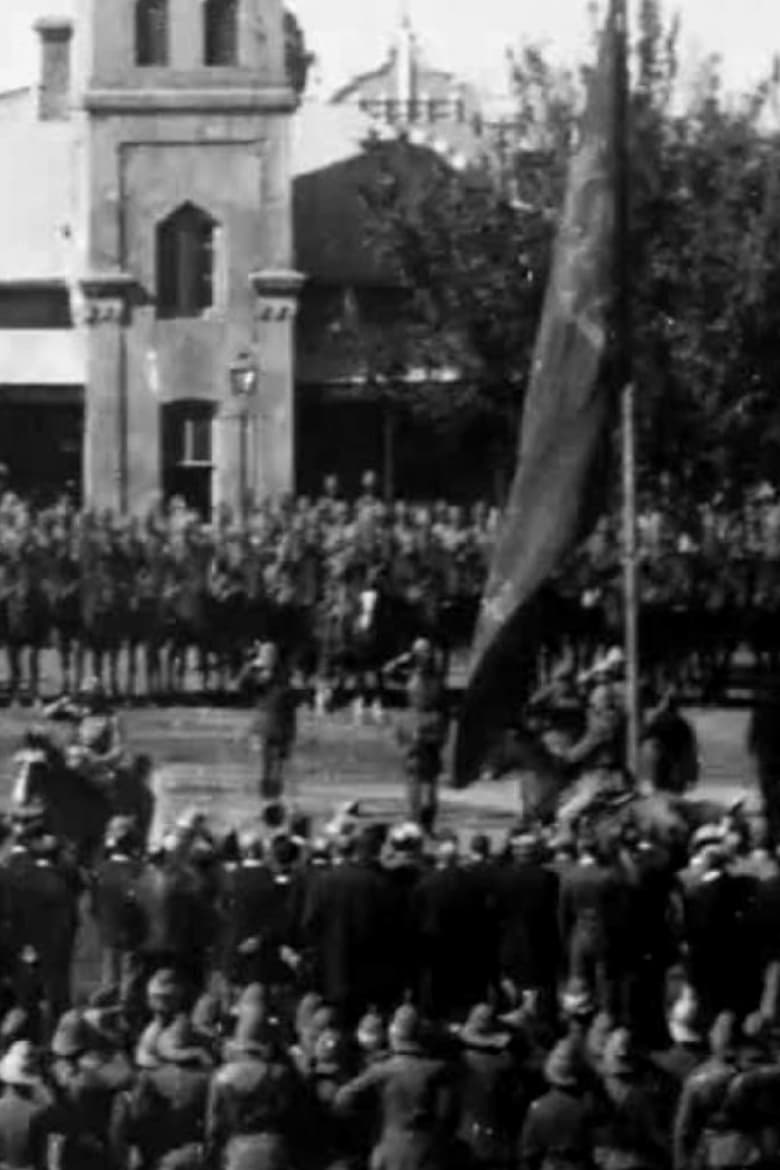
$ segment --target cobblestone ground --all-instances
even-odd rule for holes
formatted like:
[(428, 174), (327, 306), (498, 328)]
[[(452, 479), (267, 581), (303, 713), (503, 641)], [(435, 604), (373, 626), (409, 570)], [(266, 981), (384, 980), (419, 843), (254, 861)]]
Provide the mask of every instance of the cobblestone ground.
[[(250, 736), (251, 713), (233, 709), (179, 707), (171, 709), (140, 709), (127, 712), (124, 717), (130, 749), (151, 754), (156, 764), (157, 814), (154, 835), (158, 836), (183, 810), (194, 806), (204, 811), (219, 830), (250, 824), (260, 808), (257, 793), (258, 754)], [(365, 815), (392, 819), (404, 813), (402, 777), (392, 718), (383, 725), (354, 726), (347, 716), (334, 716), (320, 721), (305, 713), (301, 721), (299, 740), (288, 777), (288, 797), (318, 823), (329, 816), (340, 802), (359, 798)], [(701, 738), (704, 773), (702, 787), (707, 796), (733, 797), (749, 786), (752, 774), (744, 747), (747, 716), (743, 710), (692, 711)], [(442, 791), (442, 822), (467, 834), (478, 828), (494, 833), (509, 826), (515, 811), (515, 784), (511, 781), (477, 785), (465, 792)], [(0, 710), (0, 807), (7, 805), (11, 776), (10, 760), (22, 734), (34, 715), (26, 709)], [(81, 931), (77, 962), (77, 982), (82, 991), (95, 983), (96, 953), (90, 929)]]

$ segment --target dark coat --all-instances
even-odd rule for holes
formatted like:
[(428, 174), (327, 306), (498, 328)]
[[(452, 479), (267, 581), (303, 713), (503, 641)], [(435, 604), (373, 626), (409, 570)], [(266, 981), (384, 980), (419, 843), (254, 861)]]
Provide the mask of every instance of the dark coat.
[(204, 1142), (206, 1110), (211, 1074), (208, 1068), (167, 1064), (157, 1069), (141, 1073), (131, 1095), (130, 1108), (130, 1126), (131, 1144), (141, 1151), (142, 1158), (152, 1165), (168, 1153), (188, 1146), (200, 1144)]
[(559, 883), (558, 874), (532, 861), (513, 861), (496, 870), (496, 912), (499, 936), (499, 963), (502, 974), (510, 977), (519, 989), (547, 986), (554, 981), (560, 962), (560, 943), (557, 918)]
[(617, 868), (583, 860), (569, 869), (563, 877), (560, 888), (559, 913), (561, 934), (565, 942), (569, 942), (576, 931), (586, 931), (593, 950), (603, 955), (624, 956), (630, 913), (629, 889), (625, 877)]
[(106, 857), (96, 868), (93, 880), (91, 906), (101, 946), (122, 949), (132, 949), (140, 940), (141, 923), (136, 898), (135, 885), (140, 873), (140, 865), (135, 859), (120, 855)]
[(552, 1088), (531, 1105), (522, 1132), (520, 1146), (520, 1163), (523, 1170), (541, 1170), (548, 1158), (549, 1164), (570, 1170), (589, 1170), (593, 1165), (593, 1153), (596, 1133), (597, 1111), (590, 1096), (571, 1093), (557, 1088)]
[(118, 1062), (104, 1065), (97, 1061), (83, 1061), (77, 1066), (61, 1071), (57, 1079), (58, 1100), (64, 1121), (63, 1143), (61, 1157), (61, 1170), (104, 1170), (109, 1156), (111, 1123), (118, 1094), (131, 1088), (133, 1080), (131, 1067)]
[(348, 1109), (358, 1104), (364, 1095), (377, 1095), (381, 1114), (380, 1137), (372, 1158), (372, 1170), (446, 1170), (451, 1164), (451, 1150), (448, 1138), (453, 1115), (453, 1093), (450, 1073), (445, 1063), (410, 1045), (407, 1051), (397, 1053), (386, 1060), (373, 1065), (338, 1091), (335, 1099), (336, 1109)]
[(345, 863), (330, 870), (312, 887), (303, 918), (304, 939), (314, 952), (320, 988), (327, 1001), (341, 1008), (352, 1018), (374, 1003), (383, 1004), (387, 997), (392, 934), (392, 901), (387, 876), (375, 865)]
[(62, 1122), (55, 1107), (42, 1093), (7, 1090), (0, 1097), (0, 1166), (30, 1170), (46, 1170), (48, 1141), (52, 1135), (61, 1131)]
[(163, 867), (147, 865), (141, 873), (136, 886), (137, 903), (143, 926), (141, 951), (150, 956), (163, 956), (173, 962), (189, 966), (203, 955), (213, 940), (215, 923), (214, 907), (204, 893), (201, 883), (184, 866), (174, 865)]
[(509, 1048), (495, 1050), (466, 1047), (461, 1056), (457, 1072), (458, 1138), (467, 1151), (471, 1163), (493, 1167), (510, 1163), (517, 1134), (517, 1120), (523, 1105), (518, 1066)]
[(421, 963), (421, 991), (426, 1008), (435, 1016), (444, 1018), (466, 1010), (476, 1002), (486, 998), (494, 967), (485, 936), (488, 912), (481, 885), (466, 868), (453, 864), (430, 870), (421, 879), (415, 891), (412, 904)]
[(291, 1065), (286, 1061), (256, 1057), (231, 1060), (216, 1072), (210, 1086), (207, 1112), (206, 1133), (207, 1147), (213, 1158), (232, 1147), (235, 1155), (242, 1146), (242, 1140), (261, 1134), (272, 1135), (277, 1139), (276, 1148), (286, 1154), (298, 1115), (296, 1105), (299, 1100), (298, 1084)]
[(673, 1147), (675, 1170), (684, 1170), (694, 1164), (694, 1158), (705, 1129), (721, 1109), (729, 1087), (737, 1074), (736, 1066), (714, 1057), (706, 1061), (696, 1069), (686, 1081), (679, 1102), (674, 1122)]

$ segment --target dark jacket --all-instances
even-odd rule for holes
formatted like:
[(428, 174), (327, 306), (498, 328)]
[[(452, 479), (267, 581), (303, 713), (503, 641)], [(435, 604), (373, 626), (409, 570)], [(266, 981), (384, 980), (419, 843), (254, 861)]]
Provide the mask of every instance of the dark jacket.
[(593, 1165), (593, 1154), (596, 1132), (597, 1112), (590, 1096), (571, 1093), (558, 1088), (552, 1088), (531, 1105), (522, 1132), (520, 1146), (520, 1164), (523, 1170), (589, 1170)]
[(303, 933), (307, 944), (314, 951), (314, 964), (320, 988), (327, 1001), (340, 1007), (353, 1018), (372, 1004), (385, 1002), (390, 971), (392, 929), (391, 898), (387, 877), (380, 868), (371, 864), (343, 863), (328, 871), (310, 890), (310, 897), (303, 916)]
[(242, 1140), (262, 1135), (276, 1138), (275, 1148), (286, 1153), (297, 1118), (296, 1105), (299, 1099), (296, 1077), (289, 1063), (275, 1058), (246, 1057), (229, 1061), (215, 1073), (210, 1086), (207, 1112), (206, 1135), (208, 1151), (214, 1158), (231, 1146), (235, 1154), (242, 1145)]
[(210, 1069), (169, 1064), (158, 1069), (141, 1073), (130, 1100), (130, 1143), (140, 1151), (144, 1163), (152, 1166), (171, 1151), (203, 1143), (204, 1139), (206, 1110), (211, 1074)]
[(499, 935), (499, 963), (502, 974), (511, 978), (519, 989), (542, 987), (554, 981), (560, 960), (560, 942), (557, 917), (559, 878), (554, 872), (532, 861), (518, 862), (512, 861), (496, 871), (496, 911)]
[(93, 880), (91, 906), (101, 946), (122, 949), (131, 949), (140, 942), (141, 920), (136, 898), (135, 885), (140, 873), (140, 865), (135, 859), (122, 855), (114, 855), (106, 858), (97, 866)]
[(517, 1065), (510, 1048), (495, 1050), (474, 1048), (466, 1046), (461, 1056), (457, 1072), (458, 1138), (467, 1151), (471, 1163), (493, 1167), (508, 1164), (511, 1159), (517, 1134), (517, 1120), (521, 1113), (523, 1102)]
[(378, 1098), (381, 1116), (381, 1132), (372, 1160), (373, 1170), (446, 1170), (451, 1164), (451, 1150), (448, 1138), (453, 1114), (453, 1100), (451, 1078), (445, 1063), (410, 1045), (408, 1050), (391, 1056), (387, 1060), (373, 1065), (338, 1091), (335, 1099), (336, 1109), (349, 1109), (358, 1104), (364, 1095), (373, 1094)]
[(46, 1170), (49, 1138), (63, 1127), (57, 1113), (49, 1098), (34, 1090), (27, 1092), (7, 1089), (0, 1097), (0, 1165), (12, 1170)]

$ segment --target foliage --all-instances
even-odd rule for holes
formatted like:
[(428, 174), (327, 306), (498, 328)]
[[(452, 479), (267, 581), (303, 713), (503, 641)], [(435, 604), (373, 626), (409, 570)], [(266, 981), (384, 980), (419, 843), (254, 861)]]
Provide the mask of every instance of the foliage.
[[(780, 471), (780, 413), (776, 405), (780, 371), (780, 157), (778, 76), (769, 77), (752, 91), (737, 98), (724, 94), (716, 61), (705, 62), (691, 90), (682, 85), (678, 63), (678, 24), (663, 19), (658, 0), (642, 0), (632, 56), (631, 135), (631, 253), (634, 375), (639, 390), (641, 471), (649, 482), (666, 472), (680, 488), (706, 494)], [(463, 172), (442, 161), (426, 168), (424, 182), (410, 178), (415, 169), (377, 143), (379, 178), (364, 194), (370, 211), (370, 245), (395, 265), (406, 296), (394, 324), (365, 341), (376, 371), (393, 379), (403, 367), (457, 367), (463, 375), (459, 386), (420, 386), (410, 402), (449, 429), (481, 418), (504, 459), (511, 462), (572, 135), (587, 73), (574, 77), (555, 70), (541, 51), (528, 47), (514, 57), (515, 117), (509, 149), (492, 149)]]

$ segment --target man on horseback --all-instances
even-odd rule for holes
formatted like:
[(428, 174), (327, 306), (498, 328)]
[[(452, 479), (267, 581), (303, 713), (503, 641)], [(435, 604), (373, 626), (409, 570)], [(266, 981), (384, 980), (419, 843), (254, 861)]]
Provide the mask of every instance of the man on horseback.
[(252, 694), (256, 707), (256, 733), (261, 745), (262, 757), (260, 784), (260, 795), (265, 800), (278, 800), (283, 794), (284, 766), (289, 756), (296, 735), (296, 697), (285, 665), (275, 644), (266, 643), (258, 647), (254, 656), (245, 667), (239, 679), (239, 688)]
[(427, 638), (418, 638), (413, 645), (411, 651), (390, 662), (383, 670), (384, 675), (406, 675), (407, 716), (400, 730), (399, 738), (406, 751), (405, 761), (407, 778), (409, 813), (410, 819), (429, 832), (432, 831), (438, 807), (438, 779), (442, 769), (442, 752), (446, 741), (449, 722), (445, 679), (432, 643)]
[(119, 719), (107, 698), (102, 684), (97, 677), (85, 680), (76, 703), (66, 696), (50, 705), (45, 712), (47, 718), (69, 720), (75, 727), (66, 752), (67, 765), (101, 790), (110, 787), (124, 759), (125, 745)]

